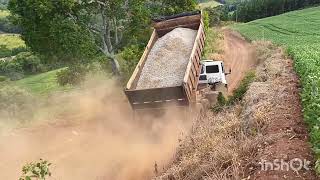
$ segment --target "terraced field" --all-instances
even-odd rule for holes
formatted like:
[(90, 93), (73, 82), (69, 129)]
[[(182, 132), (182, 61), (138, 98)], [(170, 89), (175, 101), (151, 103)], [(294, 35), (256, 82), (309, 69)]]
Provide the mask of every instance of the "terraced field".
[(289, 55), (294, 58), (296, 72), (299, 74), (303, 88), (302, 95), (301, 93), (302, 98), (304, 117), (306, 121), (309, 125), (311, 130), (311, 140), (314, 146), (314, 149), (318, 157), (318, 172), (320, 172), (320, 17), (320, 6), (308, 9), (296, 11), (273, 17), (271, 17), (254, 21), (244, 24), (239, 24), (232, 27), (234, 29), (238, 31), (250, 40), (270, 40), (276, 44), (283, 46), (287, 49)]

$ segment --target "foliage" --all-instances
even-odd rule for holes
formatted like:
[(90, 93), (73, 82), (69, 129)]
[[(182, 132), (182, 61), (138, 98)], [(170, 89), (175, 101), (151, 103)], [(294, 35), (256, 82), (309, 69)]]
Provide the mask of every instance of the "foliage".
[(161, 6), (159, 6), (159, 11), (160, 11), (159, 15), (171, 15), (178, 14), (184, 12), (193, 11), (196, 9), (197, 3), (195, 0), (160, 0), (161, 4)]
[(6, 10), (7, 8), (7, 6), (8, 0), (0, 0), (0, 10)]
[(12, 61), (9, 62), (17, 62), (21, 64), (22, 69), (24, 73), (28, 75), (33, 74), (44, 72), (45, 68), (43, 64), (42, 65), (39, 57), (29, 52), (21, 52), (23, 53), (19, 53)]
[(18, 53), (27, 51), (24, 41), (21, 39), (19, 35), (9, 34), (0, 34), (0, 58), (8, 57), (17, 55)]
[(263, 19), (244, 24), (234, 26), (234, 29), (238, 30), (247, 38), (253, 40), (265, 39), (270, 40), (277, 44), (287, 46), (287, 52), (294, 60), (296, 72), (299, 74), (303, 89), (301, 95), (303, 107), (304, 119), (309, 124), (311, 131), (310, 136), (317, 156), (320, 157), (320, 132), (319, 128), (320, 124), (320, 44), (319, 46), (320, 38), (320, 7), (317, 7), (288, 13), (270, 18)]
[(206, 11), (204, 11), (203, 14), (203, 20), (204, 24), (205, 32), (209, 32), (208, 31), (210, 27), (210, 20), (209, 13)]
[(33, 104), (35, 100), (31, 94), (24, 90), (18, 87), (14, 86), (5, 85), (1, 85), (0, 88), (0, 119), (7, 119), (11, 120), (15, 119), (20, 121), (22, 122), (26, 120), (28, 120), (28, 118), (32, 116), (33, 108)]
[(217, 46), (217, 41), (220, 37), (220, 35), (218, 31), (217, 31), (213, 28), (209, 28), (206, 32), (207, 37), (206, 37), (204, 50), (203, 53), (203, 59), (211, 59), (211, 56), (219, 50)]
[(121, 68), (122, 75), (124, 79), (124, 82), (128, 82), (127, 81), (131, 76), (131, 75), (135, 69), (135, 68), (141, 57), (144, 49), (136, 45), (132, 45), (130, 46), (125, 48), (121, 53), (122, 61), (120, 62), (121, 64), (122, 70)]
[(6, 10), (0, 10), (0, 19), (3, 19), (9, 16), (11, 14)]
[(255, 77), (255, 72), (253, 71), (249, 71), (241, 82), (238, 88), (233, 91), (233, 95), (228, 98), (228, 100), (227, 104), (229, 104), (230, 105), (235, 103), (236, 102), (241, 101), (243, 97), (247, 91), (249, 87), (250, 84), (254, 81)]
[(19, 179), (20, 180), (30, 180), (34, 179), (39, 180), (45, 180), (46, 178), (51, 176), (51, 172), (50, 172), (49, 168), (51, 165), (52, 164), (47, 161), (40, 159), (40, 161), (38, 162), (34, 162), (28, 163), (28, 164), (24, 166), (22, 170), (23, 174)]
[(0, 9), (0, 31), (7, 33), (20, 33), (20, 28), (17, 26), (13, 25), (11, 21), (10, 20), (10, 12), (6, 10), (1, 10), (1, 6)]
[(22, 78), (26, 75), (29, 75), (44, 72), (45, 68), (43, 64), (42, 65), (40, 59), (35, 55), (29, 52), (23, 52), (21, 53), (20, 53), (15, 57), (11, 60), (1, 61), (0, 64), (0, 75), (4, 75), (8, 76), (12, 80), (17, 80)]
[(57, 73), (57, 78), (58, 84), (62, 86), (69, 85), (78, 85), (85, 80), (86, 72), (86, 67), (78, 65), (74, 65), (76, 66), (71, 66), (68, 68), (61, 70)]
[(204, 11), (208, 13), (210, 21), (209, 20), (210, 27), (220, 25), (221, 21), (225, 21), (229, 20), (229, 16), (228, 14), (229, 12), (226, 6), (216, 6), (218, 7), (210, 8), (205, 8)]
[(234, 14), (238, 16), (237, 18), (239, 21), (246, 22), (261, 18), (268, 17), (281, 14), (286, 12), (295, 10), (311, 5), (320, 3), (320, 0), (252, 0), (248, 1), (242, 1), (238, 4), (237, 9), (237, 13)]
[(212, 107), (211, 109), (213, 112), (217, 112), (215, 113), (222, 111), (220, 110), (224, 110), (223, 109), (227, 103), (227, 101), (224, 96), (222, 92), (219, 92), (217, 99), (217, 104)]
[(232, 95), (228, 97), (227, 101), (221, 92), (219, 92), (217, 99), (218, 103), (210, 109), (214, 112), (219, 112), (224, 109), (224, 107), (228, 106), (233, 105), (237, 102), (241, 101), (242, 100), (250, 85), (255, 79), (255, 72), (253, 71), (249, 71), (241, 82), (238, 88), (234, 90)]
[(46, 57), (45, 60), (66, 61), (68, 62), (73, 61), (85, 60), (92, 56), (96, 52), (92, 37), (86, 28), (82, 25), (76, 22), (76, 18), (81, 18), (79, 14), (79, 8), (76, 3), (76, 1), (70, 0), (61, 1), (45, 0), (11, 0), (9, 3), (8, 8), (13, 16), (15, 21), (22, 29), (22, 38), (31, 49), (32, 51), (40, 54)]

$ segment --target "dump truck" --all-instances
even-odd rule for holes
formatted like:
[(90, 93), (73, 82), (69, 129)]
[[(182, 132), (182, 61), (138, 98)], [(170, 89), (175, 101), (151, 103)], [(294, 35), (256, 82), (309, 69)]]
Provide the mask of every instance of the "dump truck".
[[(124, 91), (133, 110), (155, 109), (164, 108), (171, 106), (183, 106), (187, 107), (196, 103), (196, 93), (200, 75), (201, 65), (201, 58), (205, 43), (205, 34), (202, 14), (199, 10), (198, 12), (184, 13), (172, 16), (168, 16), (153, 20), (153, 32), (144, 52), (131, 77), (128, 82)], [(157, 40), (177, 28), (187, 28), (196, 30), (197, 34), (193, 44), (193, 47), (189, 58), (185, 60), (188, 61), (184, 76), (180, 84), (176, 86), (165, 87), (147, 88), (141, 89), (137, 88), (137, 85), (150, 52)]]

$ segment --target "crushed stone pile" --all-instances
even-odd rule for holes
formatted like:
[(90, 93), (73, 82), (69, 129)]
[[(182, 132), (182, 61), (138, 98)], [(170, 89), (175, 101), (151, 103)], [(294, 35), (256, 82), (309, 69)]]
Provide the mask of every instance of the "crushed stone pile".
[(188, 63), (197, 33), (197, 31), (192, 29), (184, 28), (176, 28), (162, 37), (158, 39), (155, 43), (148, 56), (144, 66), (137, 84), (137, 89), (159, 88), (163, 87), (167, 87), (180, 86), (183, 82), (183, 80)]

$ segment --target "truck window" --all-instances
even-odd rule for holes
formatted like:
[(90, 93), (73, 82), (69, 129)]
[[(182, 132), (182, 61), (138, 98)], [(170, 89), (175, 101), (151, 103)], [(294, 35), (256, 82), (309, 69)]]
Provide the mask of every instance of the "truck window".
[(215, 65), (211, 66), (206, 66), (206, 73), (219, 73), (219, 66), (218, 65)]

